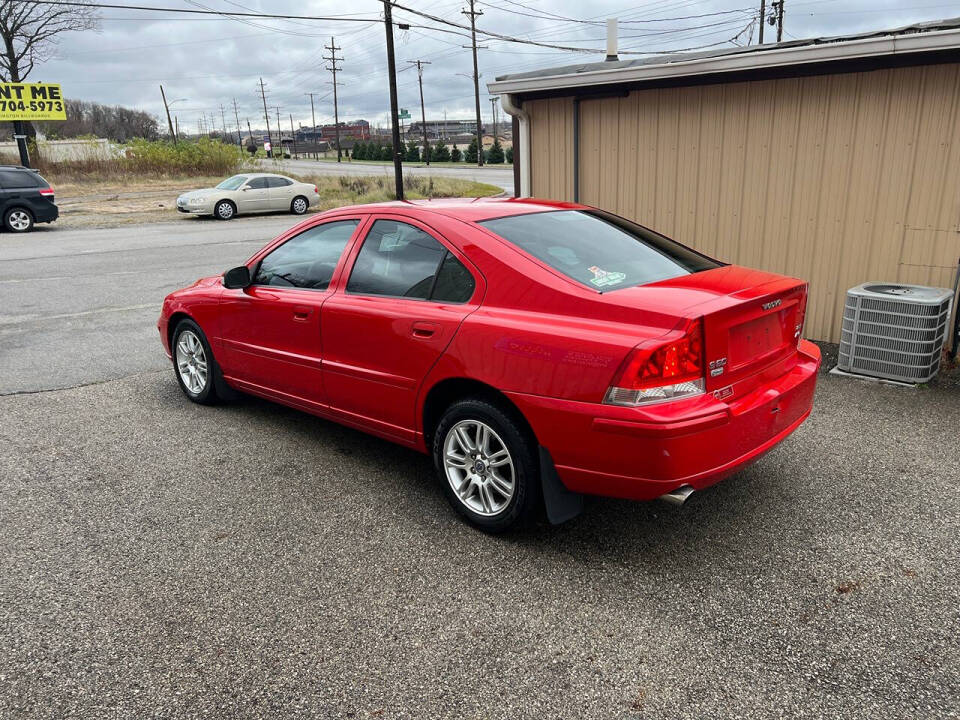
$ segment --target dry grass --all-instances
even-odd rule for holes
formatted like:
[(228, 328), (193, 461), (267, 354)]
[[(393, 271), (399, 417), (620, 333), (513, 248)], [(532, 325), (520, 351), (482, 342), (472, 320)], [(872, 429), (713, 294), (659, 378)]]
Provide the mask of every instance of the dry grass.
[[(52, 173), (46, 176), (54, 188), (61, 215), (55, 227), (108, 227), (143, 223), (189, 221), (195, 218), (178, 213), (175, 206), (176, 197), (183, 192), (215, 185), (222, 180), (223, 176), (128, 178), (113, 179), (95, 178), (78, 179), (71, 174), (62, 177)], [(388, 176), (352, 177), (319, 176), (297, 178), (317, 185), (320, 192), (320, 204), (310, 210), (316, 212), (346, 205), (363, 204), (393, 200), (393, 178)], [(482, 183), (446, 178), (417, 177), (405, 177), (405, 193), (408, 199), (435, 197), (479, 197), (500, 194), (500, 188)]]

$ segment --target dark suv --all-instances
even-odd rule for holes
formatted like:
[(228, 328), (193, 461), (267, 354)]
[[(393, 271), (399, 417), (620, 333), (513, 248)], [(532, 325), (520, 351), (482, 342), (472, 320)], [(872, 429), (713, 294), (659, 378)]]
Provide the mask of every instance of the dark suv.
[(58, 219), (58, 208), (54, 202), (54, 191), (46, 180), (33, 170), (20, 166), (0, 165), (0, 216), (6, 229), (12, 232), (29, 232), (36, 223), (48, 223)]

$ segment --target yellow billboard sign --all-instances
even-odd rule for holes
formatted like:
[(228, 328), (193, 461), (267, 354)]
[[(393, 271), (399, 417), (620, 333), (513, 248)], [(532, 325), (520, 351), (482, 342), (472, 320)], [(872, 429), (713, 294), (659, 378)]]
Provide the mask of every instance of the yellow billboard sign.
[(60, 85), (49, 83), (17, 83), (1, 82), (0, 87), (0, 121), (37, 120), (66, 120), (65, 107)]

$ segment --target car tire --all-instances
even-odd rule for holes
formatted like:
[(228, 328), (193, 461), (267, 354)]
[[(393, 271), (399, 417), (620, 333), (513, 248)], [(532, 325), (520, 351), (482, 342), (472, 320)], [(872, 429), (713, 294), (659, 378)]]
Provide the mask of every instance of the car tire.
[(290, 212), (295, 215), (303, 215), (309, 210), (309, 201), (303, 196), (297, 196), (291, 201)]
[(34, 223), (34, 218), (31, 212), (25, 208), (21, 207), (12, 207), (5, 211), (3, 217), (3, 222), (4, 226), (9, 232), (20, 233), (28, 232), (33, 229)]
[(499, 533), (528, 524), (539, 506), (540, 490), (537, 442), (512, 413), (499, 405), (480, 398), (469, 398), (453, 403), (444, 413), (434, 434), (432, 451), (442, 489), (453, 508), (473, 526), (488, 533)]
[(214, 217), (220, 220), (226, 221), (232, 219), (237, 213), (236, 207), (230, 200), (221, 200), (214, 206)]
[(193, 320), (185, 319), (179, 322), (173, 332), (171, 343), (171, 351), (176, 379), (182, 391), (193, 402), (206, 405), (216, 404), (220, 400), (216, 381), (219, 370), (208, 342), (202, 330)]

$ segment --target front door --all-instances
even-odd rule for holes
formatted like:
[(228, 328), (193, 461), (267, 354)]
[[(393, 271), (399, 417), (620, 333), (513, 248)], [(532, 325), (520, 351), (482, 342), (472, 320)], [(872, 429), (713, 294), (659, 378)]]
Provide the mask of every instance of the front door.
[(361, 423), (409, 443), (414, 437), (416, 396), (423, 379), (448, 345), (463, 319), (475, 309), (476, 281), (461, 259), (425, 226), (412, 220), (376, 215), (353, 262), (349, 280), (322, 307), (324, 351), (324, 384), (331, 409), (339, 412), (346, 419)]
[(267, 211), (270, 209), (270, 191), (268, 187), (268, 178), (264, 176), (259, 176), (251, 179), (244, 185), (236, 195), (237, 199), (238, 212), (243, 213), (247, 213)]
[(222, 369), (228, 377), (250, 385), (252, 389), (277, 393), (287, 397), (321, 404), (325, 403), (321, 373), (322, 351), (320, 333), (321, 307), (330, 295), (329, 286), (344, 250), (359, 225), (359, 218), (332, 221), (309, 228), (290, 238), (263, 257), (252, 269), (253, 285), (244, 289), (224, 290), (221, 301), (221, 321)]

